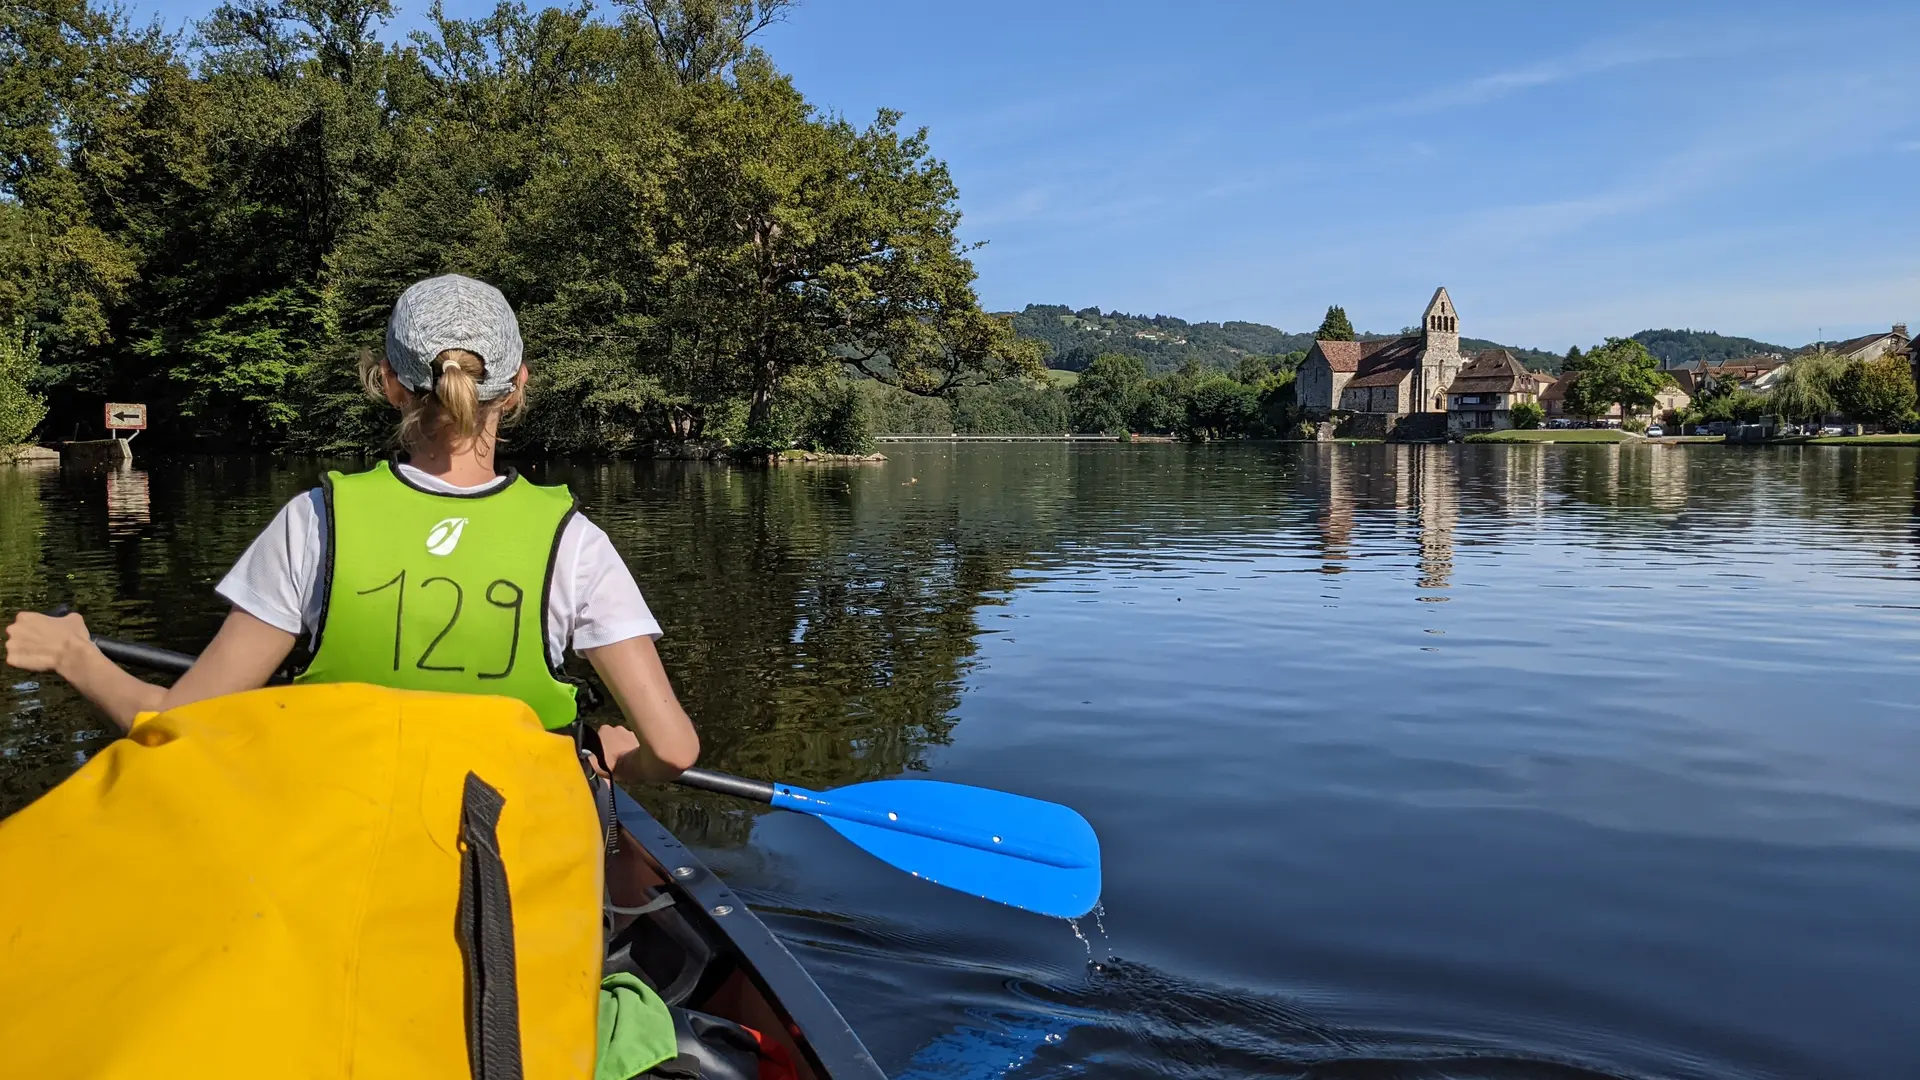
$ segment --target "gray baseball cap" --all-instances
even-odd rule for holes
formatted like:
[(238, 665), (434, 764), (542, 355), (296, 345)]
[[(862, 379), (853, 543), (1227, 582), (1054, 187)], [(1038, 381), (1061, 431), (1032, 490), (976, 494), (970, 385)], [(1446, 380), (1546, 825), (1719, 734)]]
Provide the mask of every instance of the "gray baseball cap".
[(395, 304), (387, 327), (385, 355), (404, 386), (416, 392), (430, 391), (438, 374), (434, 360), (445, 349), (462, 349), (478, 355), (483, 360), (484, 376), (479, 382), (478, 395), (483, 401), (510, 393), (523, 359), (523, 344), (514, 312), (502, 293), (492, 285), (460, 275), (450, 274), (421, 281), (406, 289)]

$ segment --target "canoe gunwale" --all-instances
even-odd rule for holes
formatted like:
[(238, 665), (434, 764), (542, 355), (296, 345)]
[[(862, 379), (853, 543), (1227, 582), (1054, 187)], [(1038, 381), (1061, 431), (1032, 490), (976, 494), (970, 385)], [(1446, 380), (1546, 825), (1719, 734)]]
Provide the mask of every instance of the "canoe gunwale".
[(672, 887), (695, 902), (680, 911), (712, 940), (726, 943), (757, 990), (797, 1030), (797, 1040), (817, 1074), (832, 1080), (887, 1080), (884, 1074), (846, 1020), (792, 954), (739, 897), (692, 852), (625, 792), (616, 789), (615, 805), (620, 827), (658, 866)]

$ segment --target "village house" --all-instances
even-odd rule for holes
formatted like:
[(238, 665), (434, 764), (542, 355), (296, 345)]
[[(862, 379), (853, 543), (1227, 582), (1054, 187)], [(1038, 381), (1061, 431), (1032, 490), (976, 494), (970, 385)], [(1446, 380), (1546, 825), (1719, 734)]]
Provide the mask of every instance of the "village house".
[[(1548, 419), (1574, 418), (1604, 420), (1614, 424), (1620, 423), (1624, 417), (1619, 403), (1612, 404), (1607, 411), (1596, 417), (1576, 417), (1566, 409), (1567, 389), (1579, 378), (1580, 372), (1567, 372), (1558, 377), (1552, 385), (1541, 392), (1539, 400)], [(1669, 412), (1683, 411), (1691, 402), (1692, 396), (1683, 385), (1667, 385), (1656, 392), (1654, 405), (1651, 414), (1653, 418), (1663, 417)], [(1678, 377), (1681, 372), (1668, 372)]]
[(1457, 315), (1445, 287), (1437, 288), (1426, 309), (1419, 332), (1379, 341), (1315, 341), (1299, 370), (1295, 384), (1296, 402), (1311, 415), (1324, 418), (1335, 410), (1400, 416), (1447, 411), (1446, 392), (1462, 366)]
[(1871, 361), (1887, 355), (1907, 354), (1912, 343), (1905, 323), (1894, 323), (1889, 332), (1876, 333), (1829, 345), (1827, 350), (1848, 361), (1854, 360)]
[(1478, 352), (1463, 365), (1446, 391), (1449, 434), (1512, 429), (1511, 408), (1520, 402), (1537, 402), (1541, 386), (1535, 375), (1503, 348)]
[(1761, 392), (1771, 389), (1786, 368), (1789, 359), (1777, 353), (1762, 353), (1731, 359), (1691, 361), (1664, 370), (1690, 395), (1696, 395), (1709, 383), (1732, 378), (1744, 389)]

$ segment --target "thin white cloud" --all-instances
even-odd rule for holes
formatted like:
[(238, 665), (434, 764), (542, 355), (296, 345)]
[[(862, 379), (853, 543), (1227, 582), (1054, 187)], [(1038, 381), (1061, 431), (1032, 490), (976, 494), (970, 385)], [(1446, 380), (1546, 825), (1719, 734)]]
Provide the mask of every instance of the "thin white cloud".
[(1634, 168), (1628, 180), (1611, 188), (1572, 198), (1494, 208), (1463, 217), (1457, 238), (1483, 248), (1523, 248), (1537, 246), (1610, 219), (1636, 214), (1712, 192), (1747, 171), (1799, 156), (1835, 162), (1864, 147), (1882, 144), (1889, 132), (1906, 125), (1910, 90), (1903, 77), (1888, 72), (1844, 77), (1821, 73), (1780, 78), (1763, 98), (1753, 97), (1738, 111), (1676, 153)]
[(1811, 39), (1886, 32), (1889, 28), (1853, 20), (1825, 19), (1813, 25), (1744, 26), (1655, 24), (1639, 29), (1630, 37), (1593, 41), (1566, 53), (1461, 81), (1403, 99), (1361, 106), (1329, 117), (1328, 123), (1345, 124), (1360, 120), (1422, 114), (1488, 103), (1521, 92), (1650, 65), (1708, 58), (1720, 58), (1780, 47), (1805, 48)]
[(1658, 32), (1646, 36), (1661, 40), (1596, 42), (1562, 55), (1515, 68), (1484, 75), (1407, 98), (1358, 107), (1328, 118), (1331, 123), (1346, 124), (1361, 120), (1422, 114), (1483, 104), (1523, 91), (1645, 65), (1739, 52), (1757, 43), (1755, 35), (1704, 34), (1693, 40), (1675, 40)]
[(1532, 65), (1486, 75), (1379, 108), (1381, 114), (1419, 114), (1481, 104), (1522, 91), (1648, 64), (1696, 58), (1713, 53), (1732, 51), (1724, 44), (1697, 43), (1633, 44), (1605, 43)]

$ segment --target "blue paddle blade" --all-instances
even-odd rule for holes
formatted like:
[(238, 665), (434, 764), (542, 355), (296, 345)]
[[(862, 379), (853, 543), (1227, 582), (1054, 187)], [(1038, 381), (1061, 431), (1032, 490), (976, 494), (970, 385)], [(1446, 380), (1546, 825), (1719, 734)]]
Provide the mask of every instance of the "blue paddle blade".
[(1076, 918), (1092, 910), (1100, 897), (1101, 881), (1098, 839), (1085, 818), (1065, 806), (994, 790), (929, 780), (893, 780), (864, 783), (824, 793), (777, 785), (773, 806), (819, 817), (848, 840), (874, 856), (917, 877), (988, 900), (1055, 917)]

